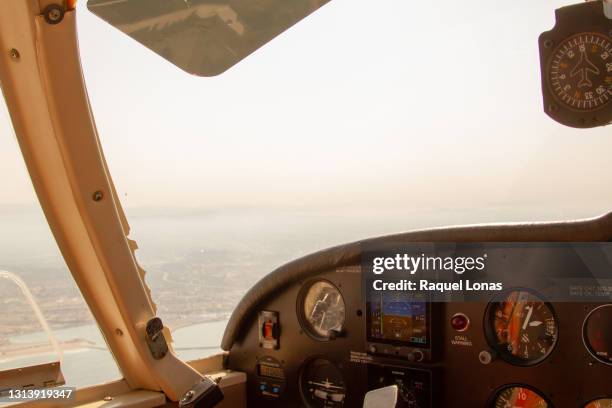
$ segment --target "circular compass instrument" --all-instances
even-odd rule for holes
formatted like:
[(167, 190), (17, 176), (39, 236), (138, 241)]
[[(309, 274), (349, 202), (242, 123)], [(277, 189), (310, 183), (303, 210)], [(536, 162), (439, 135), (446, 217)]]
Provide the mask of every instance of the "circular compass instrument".
[(508, 386), (500, 390), (496, 395), (491, 406), (494, 408), (551, 408), (552, 406), (540, 392), (526, 386)]
[(604, 363), (612, 365), (612, 304), (606, 304), (598, 307), (592, 310), (586, 318), (583, 327), (583, 335), (584, 343), (589, 351), (595, 358)]
[(328, 340), (333, 338), (338, 334), (342, 332), (345, 320), (345, 305), (344, 300), (339, 290), (330, 282), (324, 280), (320, 280), (303, 287), (298, 299), (298, 317), (302, 326), (310, 336), (318, 340)]
[(603, 399), (598, 399), (590, 402), (583, 407), (585, 408), (612, 408), (612, 398), (605, 398)]
[(581, 33), (567, 39), (557, 46), (550, 59), (548, 70), (548, 80), (551, 92), (559, 104), (563, 104), (568, 108), (579, 111), (592, 111), (602, 108), (612, 100), (612, 42), (607, 36), (596, 33)]
[(544, 360), (552, 351), (557, 341), (558, 329), (556, 317), (552, 306), (530, 291), (524, 290), (514, 290), (507, 293), (497, 301), (491, 302), (487, 308), (485, 324), (486, 335), (490, 345), (496, 350), (502, 359), (515, 365), (528, 366), (536, 364)]
[(315, 408), (322, 407), (329, 407), (334, 408), (343, 406), (346, 395), (346, 388), (344, 379), (341, 371), (336, 365), (327, 359), (320, 358), (316, 358), (309, 361), (303, 366), (300, 377), (300, 388), (303, 400), (306, 406)]
[(539, 41), (544, 111), (554, 120), (564, 125), (577, 128), (589, 128), (612, 124), (612, 41), (611, 20), (606, 17), (601, 1), (589, 1), (556, 9), (556, 23), (553, 29), (540, 35)]

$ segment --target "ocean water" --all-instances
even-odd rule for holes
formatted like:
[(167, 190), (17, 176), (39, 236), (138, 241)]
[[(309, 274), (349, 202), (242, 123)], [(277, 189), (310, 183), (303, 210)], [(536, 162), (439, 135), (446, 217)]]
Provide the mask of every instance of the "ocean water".
[[(77, 339), (83, 339), (93, 343), (90, 348), (83, 348), (64, 352), (62, 357), (61, 368), (68, 386), (83, 387), (107, 382), (123, 378), (112, 355), (109, 351), (101, 333), (96, 325), (89, 325), (59, 330), (53, 332), (59, 342)], [(201, 358), (221, 352), (219, 346), (227, 321), (217, 321), (198, 324), (181, 328), (172, 333), (175, 351), (180, 358), (186, 361)], [(55, 353), (49, 353), (38, 355), (7, 359), (3, 360), (0, 356), (0, 370), (57, 361), (59, 356)], [(12, 337), (11, 342), (16, 344), (41, 343), (47, 343), (46, 333), (41, 332)]]

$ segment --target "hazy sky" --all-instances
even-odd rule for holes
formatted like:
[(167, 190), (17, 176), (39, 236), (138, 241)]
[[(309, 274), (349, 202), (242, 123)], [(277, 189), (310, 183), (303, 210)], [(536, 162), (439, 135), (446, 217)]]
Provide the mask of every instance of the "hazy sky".
[[(79, 3), (79, 31), (83, 67), (103, 147), (118, 190), (125, 206), (186, 206), (231, 207), (240, 206), (373, 209), (408, 208), (471, 208), (527, 206), (564, 209), (569, 216), (593, 214), (612, 209), (612, 126), (583, 132), (555, 124), (542, 112), (537, 36), (553, 26), (555, 8), (570, 1), (517, 0), (503, 3), (480, 0), (464, 2), (385, 0), (335, 0), (218, 78), (199, 78), (186, 74), (89, 13), (84, 3)], [(4, 115), (0, 115), (0, 175), (4, 173), (0, 204), (32, 203), (33, 194)]]

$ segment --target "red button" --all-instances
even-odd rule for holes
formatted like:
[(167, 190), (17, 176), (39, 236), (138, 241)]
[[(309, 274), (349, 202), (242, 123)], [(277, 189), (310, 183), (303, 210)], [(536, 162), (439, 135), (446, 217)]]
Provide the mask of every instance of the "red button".
[(465, 314), (461, 313), (456, 313), (451, 319), (450, 323), (454, 330), (459, 331), (464, 331), (468, 328), (470, 323), (469, 319)]

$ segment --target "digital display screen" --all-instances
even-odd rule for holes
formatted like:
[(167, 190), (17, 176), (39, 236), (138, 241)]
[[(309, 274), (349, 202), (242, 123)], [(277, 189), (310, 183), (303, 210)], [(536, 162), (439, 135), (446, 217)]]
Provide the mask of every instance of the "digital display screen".
[(429, 304), (424, 295), (408, 293), (401, 291), (377, 291), (370, 289), (367, 299), (367, 315), (368, 341), (389, 343), (406, 346), (419, 347), (429, 347)]
[(282, 368), (278, 367), (271, 366), (269, 365), (259, 364), (258, 367), (258, 372), (260, 376), (268, 377), (278, 379), (284, 379), (284, 372)]

